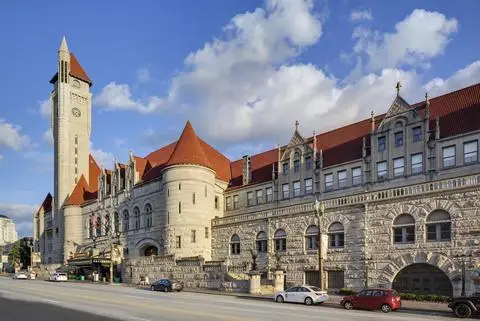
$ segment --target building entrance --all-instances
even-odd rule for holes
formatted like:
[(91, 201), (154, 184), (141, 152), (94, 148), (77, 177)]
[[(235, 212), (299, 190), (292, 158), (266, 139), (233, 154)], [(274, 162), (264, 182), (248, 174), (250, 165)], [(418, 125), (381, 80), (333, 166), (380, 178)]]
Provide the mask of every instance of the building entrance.
[(453, 290), (451, 282), (446, 274), (442, 270), (435, 266), (424, 263), (417, 263), (407, 266), (398, 273), (393, 282), (392, 287), (400, 293), (429, 294), (433, 294), (447, 296), (453, 296)]

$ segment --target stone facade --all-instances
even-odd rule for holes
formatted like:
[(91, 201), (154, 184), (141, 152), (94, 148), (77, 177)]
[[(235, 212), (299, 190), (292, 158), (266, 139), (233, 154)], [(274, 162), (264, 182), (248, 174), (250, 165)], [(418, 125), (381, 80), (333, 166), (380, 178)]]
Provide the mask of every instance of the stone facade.
[[(461, 260), (456, 255), (467, 255), (467, 292), (478, 291), (470, 276), (475, 275), (480, 251), (480, 221), (477, 217), (480, 205), (480, 165), (478, 155), (479, 129), (443, 136), (439, 118), (432, 122), (429, 100), (411, 106), (397, 94), (387, 114), (378, 121), (375, 117), (351, 126), (361, 127), (362, 133), (326, 150), (317, 149), (317, 139), (333, 140), (335, 136), (328, 133), (308, 138), (301, 136), (297, 123), (291, 140), (287, 145), (260, 155), (247, 155), (238, 161), (226, 164), (229, 179), (218, 175), (219, 153), (198, 138), (189, 123), (174, 147), (164, 147), (165, 154), (153, 169), (159, 173), (149, 180), (141, 170), (148, 160), (130, 155), (126, 164), (115, 163), (111, 170), (100, 169), (89, 154), (88, 144), (72, 141), (75, 136), (87, 141), (90, 134), (90, 102), (89, 83), (85, 81), (73, 89), (75, 77), (70, 77), (66, 83), (56, 84), (52, 99), (55, 148), (55, 206), (47, 210), (43, 207), (34, 215), (35, 247), (45, 264), (61, 264), (76, 252), (87, 252), (95, 247), (102, 253), (108, 253), (113, 237), (119, 244), (124, 281), (137, 283), (142, 275), (152, 279), (170, 277), (180, 278), (189, 286), (248, 289), (246, 285), (254, 254), (264, 286), (278, 275), (278, 269), (285, 270), (285, 285), (318, 282), (318, 230), (320, 226), (325, 283), (328, 288), (348, 287), (357, 290), (365, 286), (393, 286), (399, 272), (412, 265), (424, 263), (437, 268), (449, 278), (454, 295), (460, 292)], [(64, 200), (72, 191), (80, 174), (89, 177), (88, 192), (95, 196), (61, 206)], [(319, 224), (313, 205), (316, 199), (325, 205)], [(68, 48), (62, 44), (58, 59), (69, 64)], [(72, 115), (72, 105), (83, 107), (80, 117)], [(233, 177), (233, 168), (241, 163), (241, 177)], [(88, 100), (71, 99), (73, 93), (80, 94)], [(194, 146), (185, 146), (184, 134)], [(442, 104), (433, 102), (431, 107), (442, 108)], [(419, 287), (412, 278), (411, 290)], [(175, 154), (181, 144), (184, 150)], [(272, 163), (263, 163), (268, 156)]]

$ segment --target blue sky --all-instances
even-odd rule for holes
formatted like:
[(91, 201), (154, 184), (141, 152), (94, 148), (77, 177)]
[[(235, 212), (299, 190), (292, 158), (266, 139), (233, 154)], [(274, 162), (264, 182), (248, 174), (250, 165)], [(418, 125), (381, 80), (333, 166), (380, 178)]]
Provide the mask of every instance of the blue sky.
[(426, 90), (433, 97), (480, 81), (480, 44), (477, 40), (480, 22), (474, 13), (480, 12), (480, 1), (320, 1), (298, 0), (239, 1), (207, 0), (118, 2), (96, 1), (32, 1), (3, 1), (0, 5), (0, 85), (3, 89), (0, 100), (0, 211), (16, 219), (20, 235), (30, 234), (33, 208), (40, 203), (53, 186), (53, 149), (48, 131), (50, 123), (46, 101), (52, 88), (48, 81), (55, 72), (58, 47), (62, 36), (66, 34), (69, 47), (93, 81), (92, 151), (99, 161), (109, 168), (114, 157), (125, 161), (129, 150), (141, 156), (177, 138), (186, 120), (190, 119), (198, 134), (231, 158), (268, 149), (278, 143), (286, 143), (293, 131), (293, 124), (298, 118), (302, 133), (308, 135), (368, 117), (371, 110), (380, 113), (386, 111), (395, 94), (394, 87), (398, 80), (403, 82), (402, 95), (413, 103), (422, 99)]

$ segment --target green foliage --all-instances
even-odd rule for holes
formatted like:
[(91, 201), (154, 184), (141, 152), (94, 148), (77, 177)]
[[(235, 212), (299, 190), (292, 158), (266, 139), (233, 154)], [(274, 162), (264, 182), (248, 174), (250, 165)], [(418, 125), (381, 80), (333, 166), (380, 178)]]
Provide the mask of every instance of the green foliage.
[(8, 255), (8, 260), (13, 264), (19, 264), (21, 259), (21, 250), (19, 242), (17, 241), (9, 252)]
[(423, 294), (405, 293), (401, 293), (400, 296), (402, 300), (420, 301), (435, 302), (448, 302), (449, 298), (451, 297), (429, 294)]
[(357, 293), (353, 290), (348, 288), (342, 288), (339, 290), (339, 294), (341, 295), (345, 295), (345, 296), (349, 295), (353, 295)]

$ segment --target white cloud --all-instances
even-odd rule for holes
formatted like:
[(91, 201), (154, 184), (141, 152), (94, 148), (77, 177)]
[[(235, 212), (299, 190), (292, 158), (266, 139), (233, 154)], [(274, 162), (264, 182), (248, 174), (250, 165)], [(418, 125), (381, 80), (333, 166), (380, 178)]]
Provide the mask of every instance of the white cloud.
[(99, 166), (103, 167), (108, 169), (113, 168), (115, 157), (113, 153), (105, 151), (101, 149), (94, 148), (94, 144), (90, 141), (90, 149), (92, 154), (94, 158), (97, 162)]
[(355, 10), (351, 12), (350, 16), (350, 20), (353, 21), (371, 21), (373, 18), (371, 10)]
[(480, 60), (477, 60), (464, 68), (457, 71), (453, 75), (446, 79), (436, 78), (427, 83), (424, 87), (428, 91), (430, 96), (436, 96), (471, 85), (480, 82)]
[(163, 105), (163, 99), (155, 96), (148, 97), (145, 101), (136, 100), (132, 98), (132, 96), (129, 85), (125, 84), (116, 84), (115, 82), (111, 82), (104, 87), (99, 95), (94, 98), (94, 103), (100, 107), (110, 110), (120, 109), (127, 110), (134, 110), (143, 113), (149, 113), (161, 108)]
[(115, 141), (114, 142), (116, 147), (120, 147), (124, 145), (125, 144), (125, 140), (121, 139), (115, 139)]
[(0, 147), (2, 146), (13, 149), (13, 150), (18, 151), (26, 147), (30, 144), (30, 138), (26, 135), (21, 135), (21, 126), (16, 126), (10, 123), (8, 123), (3, 119), (0, 118)]
[(44, 132), (43, 137), (43, 141), (49, 145), (49, 146), (53, 146), (54, 145), (53, 134), (52, 130), (50, 127), (48, 130)]
[(32, 224), (34, 211), (38, 209), (38, 205), (17, 204), (13, 203), (0, 203), (0, 214), (4, 214), (12, 219), (16, 225), (17, 231), (20, 237), (27, 236), (32, 236), (33, 234)]
[(137, 81), (141, 83), (146, 83), (150, 81), (150, 75), (148, 69), (144, 68), (140, 68), (142, 69), (137, 70)]
[(51, 116), (51, 106), (50, 99), (45, 99), (47, 100), (39, 101), (39, 112), (42, 117), (47, 118), (49, 119)]
[(458, 30), (458, 21), (454, 18), (448, 19), (444, 14), (437, 12), (432, 12), (421, 9), (415, 9), (409, 16), (395, 25), (395, 32), (381, 34), (361, 27), (354, 30), (353, 37), (359, 40), (355, 46), (354, 51), (358, 53), (363, 52), (368, 56), (368, 60), (367, 69), (372, 71), (384, 68), (391, 68), (400, 66), (405, 64), (415, 66), (426, 62), (430, 59), (443, 53), (450, 40), (451, 35)]

